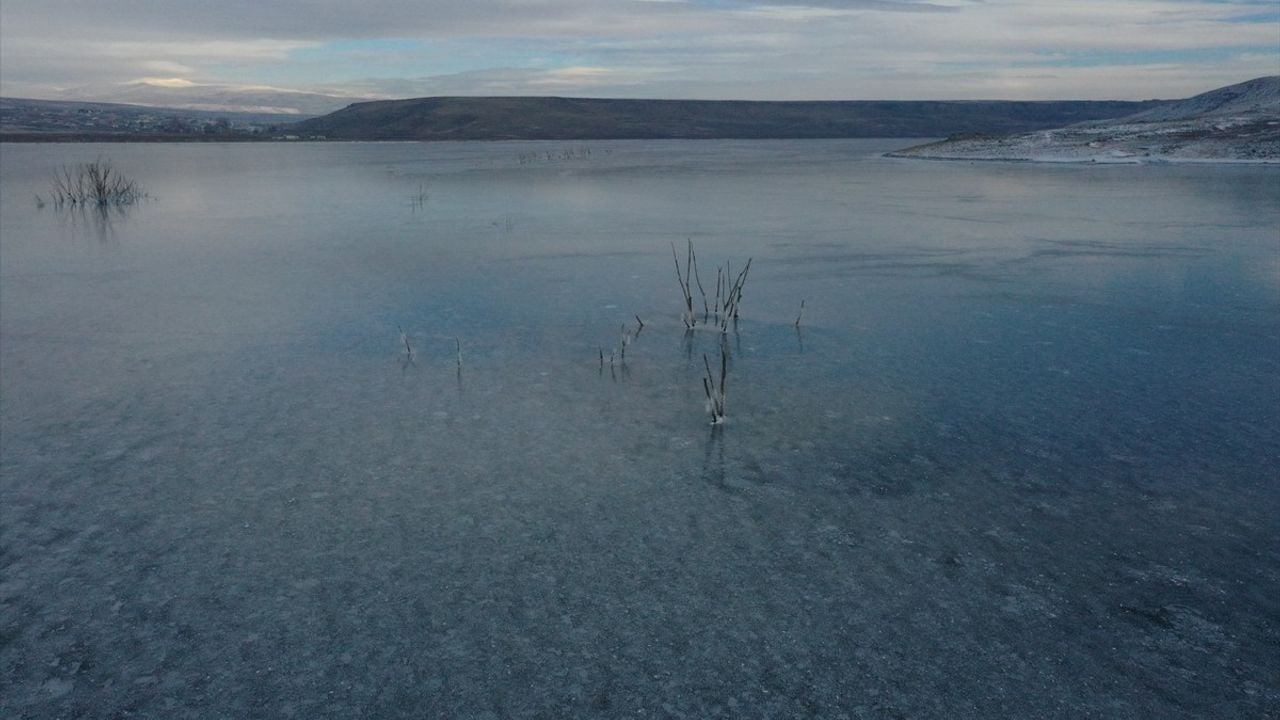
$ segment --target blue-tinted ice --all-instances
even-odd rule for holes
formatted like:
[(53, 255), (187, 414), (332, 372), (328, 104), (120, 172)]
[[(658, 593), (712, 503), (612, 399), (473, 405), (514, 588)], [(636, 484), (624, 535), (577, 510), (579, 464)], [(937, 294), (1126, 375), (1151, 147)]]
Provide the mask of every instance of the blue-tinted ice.
[[(880, 158), (901, 141), (0, 146), (0, 716), (17, 718), (756, 717), (1264, 717), (1280, 713), (1280, 237), (1280, 176), (1275, 168), (1194, 166), (1088, 167), (912, 162)], [(694, 242), (705, 287), (719, 265), (753, 260), (736, 331), (728, 335), (727, 421), (713, 428), (704, 407), (704, 354), (717, 363), (721, 335), (684, 329), (670, 246)], [(33, 201), (58, 166), (103, 157), (137, 179), (152, 199), (118, 212), (63, 212)], [(638, 315), (645, 327), (609, 362)]]

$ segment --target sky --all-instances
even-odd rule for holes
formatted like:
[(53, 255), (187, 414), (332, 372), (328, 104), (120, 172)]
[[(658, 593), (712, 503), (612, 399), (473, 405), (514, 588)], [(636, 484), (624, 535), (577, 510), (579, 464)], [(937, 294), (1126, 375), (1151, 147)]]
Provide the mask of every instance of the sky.
[(1128, 99), (1179, 98), (1280, 71), (1280, 0), (420, 0), (17, 0), (0, 0), (0, 96), (97, 100), (133, 86), (169, 90), (266, 88), (364, 98), (399, 98), (435, 95), (507, 95), (784, 100), (865, 99)]

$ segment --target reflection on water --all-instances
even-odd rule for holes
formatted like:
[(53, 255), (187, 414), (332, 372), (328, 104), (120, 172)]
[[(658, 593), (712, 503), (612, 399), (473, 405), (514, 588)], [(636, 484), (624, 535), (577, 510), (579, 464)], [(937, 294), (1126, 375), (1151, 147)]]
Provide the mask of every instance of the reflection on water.
[[(888, 141), (729, 142), (508, 143), (116, 146), (108, 154), (155, 195), (136, 207), (58, 211), (30, 201), (53, 168), (80, 161), (83, 147), (0, 144), (0, 629), (0, 715), (37, 718), (140, 715), (840, 717), (1258, 716), (1275, 706), (1280, 580), (1274, 459), (1280, 455), (1280, 274), (1276, 270), (1280, 199), (1274, 170), (1263, 167), (1086, 167), (912, 162), (882, 159)], [(729, 333), (685, 329), (669, 251), (689, 239), (708, 260), (753, 261), (739, 322)], [(702, 377), (722, 347), (729, 353), (725, 423), (709, 423)]]
[[(96, 238), (101, 244), (114, 244), (118, 242), (115, 223), (127, 221), (132, 206), (116, 204), (54, 204), (47, 206), (49, 212), (56, 214), (59, 220), (66, 228), (69, 234), (80, 235)], [(39, 209), (46, 209), (43, 205)]]

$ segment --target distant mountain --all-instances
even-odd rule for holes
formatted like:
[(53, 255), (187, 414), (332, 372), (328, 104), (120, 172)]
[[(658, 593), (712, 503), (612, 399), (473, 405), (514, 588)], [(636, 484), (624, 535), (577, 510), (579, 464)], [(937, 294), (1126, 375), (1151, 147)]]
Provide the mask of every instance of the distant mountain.
[(0, 140), (175, 139), (219, 139), (283, 133), (289, 124), (300, 119), (298, 115), (257, 112), (220, 112), (123, 104), (41, 100), (16, 98), (0, 98)]
[(325, 116), (297, 123), (295, 133), (338, 139), (381, 140), (616, 139), (641, 138), (790, 138), (935, 137), (967, 132), (1014, 132), (1129, 114), (1155, 107), (1158, 102), (1078, 101), (1028, 102), (1002, 101), (830, 101), (796, 102), (597, 99), (548, 97), (436, 97), (404, 100), (361, 102)]
[(183, 82), (140, 81), (127, 83), (73, 88), (52, 99), (71, 101), (117, 103), (213, 112), (262, 113), (309, 117), (330, 113), (362, 98), (356, 98), (265, 87)]
[(1085, 122), (1049, 130), (1000, 136), (957, 137), (900, 151), (894, 156), (938, 159), (1011, 160), (1074, 162), (1148, 162), (1173, 161), (1280, 162), (1280, 76), (1268, 76), (1206, 92), (1188, 99), (1164, 103), (1156, 107), (1113, 120)]

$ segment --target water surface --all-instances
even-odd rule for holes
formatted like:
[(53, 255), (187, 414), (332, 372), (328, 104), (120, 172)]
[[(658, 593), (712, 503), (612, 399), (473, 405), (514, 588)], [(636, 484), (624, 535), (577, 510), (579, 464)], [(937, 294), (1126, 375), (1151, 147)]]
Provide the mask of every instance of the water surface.
[[(1265, 717), (1280, 712), (1280, 487), (1280, 174), (1267, 167), (1103, 167), (910, 162), (880, 157), (901, 141), (672, 142), (228, 145), (0, 145), (0, 714), (22, 718), (91, 717)], [(718, 265), (752, 263), (735, 332), (685, 331), (671, 250), (692, 239), (709, 293)], [(139, 205), (103, 213), (36, 205), (56, 167), (103, 157), (140, 181), (152, 196)], [(723, 346), (729, 352), (728, 421), (713, 428), (703, 406), (703, 354), (715, 363)]]

